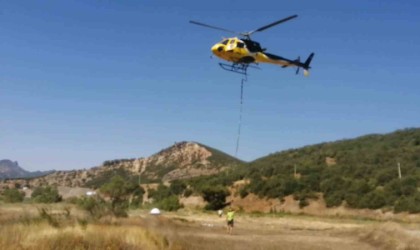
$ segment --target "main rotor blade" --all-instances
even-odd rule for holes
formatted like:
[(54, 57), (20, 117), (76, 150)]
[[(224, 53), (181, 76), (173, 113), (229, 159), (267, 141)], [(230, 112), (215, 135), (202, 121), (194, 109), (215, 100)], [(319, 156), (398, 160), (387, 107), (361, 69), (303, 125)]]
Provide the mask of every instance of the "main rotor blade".
[(230, 33), (238, 34), (238, 32), (233, 31), (218, 27), (209, 25), (202, 23), (194, 21), (190, 21), (190, 23), (202, 26), (209, 28), (220, 30)]
[(299, 16), (297, 15), (293, 15), (288, 17), (277, 21), (262, 27), (255, 30), (247, 33), (248, 36), (254, 33), (255, 32), (263, 31), (263, 30), (267, 29), (284, 22), (288, 21), (297, 17)]

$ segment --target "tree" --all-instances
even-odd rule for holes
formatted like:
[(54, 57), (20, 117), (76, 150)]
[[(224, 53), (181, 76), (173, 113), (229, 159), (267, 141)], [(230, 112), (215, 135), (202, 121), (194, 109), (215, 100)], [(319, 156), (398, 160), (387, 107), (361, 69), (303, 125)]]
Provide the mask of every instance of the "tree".
[(226, 198), (229, 194), (229, 192), (225, 187), (221, 186), (217, 186), (213, 187), (208, 187), (203, 189), (202, 192), (203, 199), (209, 203), (205, 206), (205, 209), (210, 210), (217, 210), (223, 208), (226, 204)]
[(137, 208), (141, 206), (143, 202), (143, 196), (145, 192), (145, 191), (141, 186), (135, 185), (135, 188), (133, 192), (132, 193), (130, 205), (131, 208)]
[(109, 197), (111, 201), (111, 209), (114, 215), (118, 217), (126, 217), (127, 215), (126, 211), (129, 205), (129, 197), (136, 188), (136, 186), (131, 183), (125, 181), (121, 176), (117, 175), (117, 176), (112, 177), (111, 181), (101, 186), (100, 191), (103, 194)]

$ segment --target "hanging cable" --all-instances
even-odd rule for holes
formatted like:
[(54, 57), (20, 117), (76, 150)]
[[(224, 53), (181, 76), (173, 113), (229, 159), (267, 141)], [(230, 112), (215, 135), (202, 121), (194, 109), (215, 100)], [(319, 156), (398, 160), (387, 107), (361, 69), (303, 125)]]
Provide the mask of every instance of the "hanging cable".
[(247, 80), (246, 74), (245, 76), (241, 81), (240, 99), (240, 112), (239, 116), (238, 131), (236, 146), (235, 157), (237, 157), (238, 152), (239, 148), (239, 144), (241, 132), (242, 115), (243, 109), (243, 96), (244, 82), (248, 81)]

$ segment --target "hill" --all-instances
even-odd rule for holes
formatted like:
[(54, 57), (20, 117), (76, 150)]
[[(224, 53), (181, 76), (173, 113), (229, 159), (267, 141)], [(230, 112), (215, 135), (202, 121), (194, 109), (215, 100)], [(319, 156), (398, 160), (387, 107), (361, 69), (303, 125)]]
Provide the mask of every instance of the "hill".
[[(275, 153), (251, 162), (246, 169), (242, 169), (241, 177), (249, 182), (240, 191), (241, 196), (245, 197), (251, 192), (261, 197), (282, 199), (291, 194), (299, 201), (302, 207), (308, 205), (308, 200), (323, 196), (328, 207), (344, 205), (353, 208), (365, 208), (374, 209), (386, 207), (397, 212), (401, 211), (420, 212), (419, 204), (420, 200), (420, 129), (413, 128), (382, 135), (378, 134), (367, 135), (358, 138), (314, 145)], [(398, 171), (398, 164), (400, 164), (401, 176)]]
[(31, 172), (25, 170), (19, 166), (18, 162), (14, 162), (10, 160), (6, 159), (2, 160), (0, 160), (0, 179), (4, 179), (25, 178), (30, 178), (40, 176), (42, 176), (50, 173), (54, 171), (44, 171), (46, 172), (40, 171)]
[(102, 165), (88, 169), (65, 171), (58, 171), (46, 176), (29, 180), (21, 180), (21, 184), (33, 186), (50, 185), (56, 185), (72, 187), (98, 187), (109, 180), (113, 176), (117, 174), (124, 176), (124, 177), (138, 180), (140, 178), (142, 183), (159, 182), (163, 182), (181, 179), (187, 179), (199, 176), (216, 174), (230, 167), (243, 164), (243, 162), (220, 151), (195, 142), (179, 142), (149, 157), (133, 159), (121, 159), (105, 161)]

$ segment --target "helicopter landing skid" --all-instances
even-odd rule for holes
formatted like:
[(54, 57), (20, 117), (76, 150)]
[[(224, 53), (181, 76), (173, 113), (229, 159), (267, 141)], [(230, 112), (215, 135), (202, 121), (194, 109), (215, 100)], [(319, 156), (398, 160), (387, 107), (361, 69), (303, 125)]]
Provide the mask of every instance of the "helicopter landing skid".
[(247, 69), (249, 65), (250, 64), (240, 63), (235, 63), (231, 64), (219, 63), (220, 67), (225, 70), (241, 74), (247, 76)]

